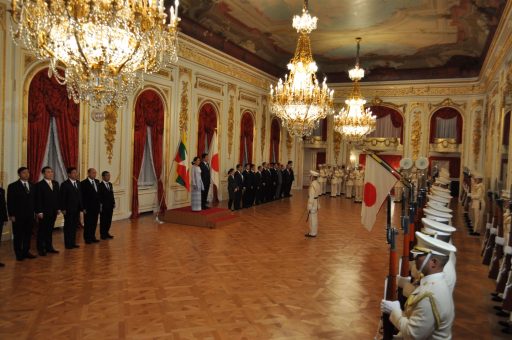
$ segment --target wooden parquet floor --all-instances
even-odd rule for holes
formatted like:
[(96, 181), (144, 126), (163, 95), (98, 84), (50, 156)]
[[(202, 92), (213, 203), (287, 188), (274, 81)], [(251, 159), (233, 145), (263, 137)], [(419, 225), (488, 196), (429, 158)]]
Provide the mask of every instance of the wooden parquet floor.
[[(373, 339), (379, 320), (379, 305), (383, 292), (383, 280), (387, 272), (387, 248), (385, 241), (383, 210), (373, 231), (369, 233), (359, 224), (360, 206), (342, 198), (321, 198), (319, 237), (306, 240), (305, 192), (296, 192), (292, 198), (238, 212), (241, 221), (218, 229), (211, 229), (168, 224), (158, 225), (150, 215), (133, 222), (128, 220), (115, 222), (112, 229), (115, 239), (91, 245), (80, 243), (81, 249), (65, 250), (62, 243), (62, 232), (53, 235), (60, 254), (19, 262), (14, 261), (10, 244), (4, 241), (0, 248), (0, 260), (8, 265), (0, 271), (0, 339), (288, 339)], [(454, 339), (500, 339), (501, 335), (489, 296), (493, 285), (480, 261), (478, 240), (467, 236), (462, 226), (454, 241), (459, 250), (457, 266), (458, 280), (455, 292), (456, 312)]]

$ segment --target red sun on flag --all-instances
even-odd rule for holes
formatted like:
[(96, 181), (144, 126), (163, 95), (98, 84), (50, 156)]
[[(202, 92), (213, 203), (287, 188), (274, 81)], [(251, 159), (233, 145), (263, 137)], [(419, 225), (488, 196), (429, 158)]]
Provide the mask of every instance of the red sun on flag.
[(214, 171), (219, 172), (219, 157), (218, 153), (214, 155), (213, 156), (211, 160), (211, 167)]
[(369, 207), (373, 206), (376, 202), (377, 196), (377, 192), (376, 188), (373, 184), (369, 182), (365, 184), (363, 193), (364, 201), (365, 205)]

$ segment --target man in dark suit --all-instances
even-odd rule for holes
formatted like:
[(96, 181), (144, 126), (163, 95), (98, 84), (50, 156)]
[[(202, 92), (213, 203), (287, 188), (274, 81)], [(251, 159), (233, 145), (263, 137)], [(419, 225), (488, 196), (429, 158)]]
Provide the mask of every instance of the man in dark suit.
[(283, 165), (282, 166), (282, 197), (287, 197), (288, 191), (288, 187), (290, 179), (290, 175), (288, 171), (288, 167)]
[(64, 216), (64, 236), (65, 248), (67, 249), (80, 248), (76, 243), (76, 232), (77, 228), (80, 223), (80, 214), (83, 210), (81, 190), (81, 186), (78, 180), (78, 172), (76, 168), (70, 166), (67, 170), (68, 179), (62, 183), (60, 188), (61, 204), (61, 211)]
[[(1, 186), (0, 188), (0, 240), (1, 242), (1, 237), (3, 233), (3, 228), (5, 224), (8, 220), (7, 208), (6, 206), (5, 191)], [(5, 265), (4, 264), (0, 262), (0, 267), (4, 267)]]
[(275, 163), (271, 162), (269, 168), (271, 185), (269, 187), (268, 196), (268, 200), (271, 201), (275, 199), (275, 196), (277, 188), (277, 183), (278, 179), (277, 176), (277, 172), (274, 167), (275, 167)]
[(203, 153), (201, 157), (200, 170), (201, 168), (201, 177), (203, 184), (204, 188), (201, 192), (201, 201), (202, 209), (208, 209), (207, 202), (208, 194), (210, 186), (211, 180), (211, 175), (209, 162), (209, 158), (207, 153)]
[(262, 199), (261, 202), (267, 202), (268, 200), (268, 193), (271, 180), (270, 175), (270, 173), (267, 168), (267, 163), (263, 161), (261, 170), (262, 178), (262, 182), (261, 195)]
[(113, 187), (110, 181), (110, 173), (107, 171), (102, 171), (102, 181), (99, 187), (100, 211), (100, 235), (103, 240), (114, 238), (109, 232), (111, 225), (113, 213), (115, 206), (115, 200)]
[(235, 195), (238, 190), (235, 180), (234, 175), (234, 170), (232, 167), (228, 172), (228, 192), (229, 198), (228, 205), (228, 209), (233, 210), (233, 204), (235, 199)]
[[(263, 198), (262, 191), (263, 193), (262, 182), (262, 166), (258, 166), (257, 170), (255, 173), (255, 196), (254, 194), (255, 200), (255, 205), (261, 204), (263, 202)], [(255, 167), (253, 164), (253, 168)]]
[(242, 198), (243, 182), (243, 175), (241, 174), (242, 170), (242, 166), (241, 164), (237, 164), (236, 169), (234, 176), (236, 186), (238, 190), (236, 190), (235, 194), (234, 209), (239, 211), (240, 207)]
[(7, 194), (7, 200), (8, 214), (12, 222), (14, 252), (18, 261), (22, 261), (26, 258), (31, 259), (37, 257), (30, 253), (30, 245), (34, 221), (35, 201), (34, 189), (33, 185), (29, 183), (30, 173), (26, 167), (20, 167), (18, 171), (19, 180), (9, 184)]
[(250, 204), (251, 206), (255, 204), (256, 196), (258, 189), (258, 181), (256, 173), (256, 168), (254, 164), (250, 164), (250, 171), (249, 173), (251, 184), (252, 189), (251, 190)]
[(100, 241), (96, 237), (96, 231), (100, 209), (100, 199), (98, 190), (100, 183), (96, 178), (97, 172), (93, 167), (88, 170), (88, 177), (81, 182), (81, 190), (84, 213), (84, 232), (83, 236), (86, 244), (96, 243)]
[(47, 253), (58, 253), (58, 251), (54, 249), (52, 239), (52, 234), (57, 216), (60, 212), (60, 199), (59, 186), (58, 182), (53, 180), (54, 176), (53, 168), (46, 166), (42, 169), (43, 179), (35, 185), (35, 193), (36, 197), (35, 206), (35, 211), (38, 222), (37, 245), (39, 256), (46, 256)]
[(290, 191), (291, 193), (291, 188), (293, 184), (294, 178), (293, 163), (292, 161), (288, 161), (287, 165), (288, 179), (287, 189), (285, 193), (286, 198), (291, 196)]
[(242, 200), (243, 202), (243, 208), (247, 208), (251, 206), (250, 200), (252, 188), (252, 185), (250, 175), (250, 164), (246, 164), (245, 167), (244, 171), (242, 172), (243, 182), (243, 189), (244, 187)]

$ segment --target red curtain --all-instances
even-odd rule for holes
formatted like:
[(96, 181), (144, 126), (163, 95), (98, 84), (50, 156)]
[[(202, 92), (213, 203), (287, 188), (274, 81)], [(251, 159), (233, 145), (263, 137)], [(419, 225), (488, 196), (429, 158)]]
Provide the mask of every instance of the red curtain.
[(436, 136), (436, 118), (445, 119), (450, 119), (457, 118), (457, 133), (456, 140), (458, 144), (462, 144), (462, 134), (463, 126), (462, 117), (458, 111), (452, 108), (448, 107), (444, 107), (437, 110), (432, 116), (430, 122), (430, 143), (434, 143)]
[(209, 148), (213, 138), (213, 134), (217, 128), (217, 111), (214, 105), (210, 103), (206, 103), (201, 106), (199, 112), (198, 133), (197, 156), (201, 156), (205, 151), (205, 139), (207, 141)]
[[(378, 156), (388, 164), (395, 169), (398, 169), (400, 166), (400, 162), (403, 156), (399, 155), (383, 155), (379, 154)], [(359, 155), (359, 164), (363, 165), (364, 167), (366, 164), (366, 153), (365, 155), (364, 153)]]
[(133, 164), (132, 193), (132, 213), (131, 218), (136, 218), (139, 216), (138, 187), (138, 178), (140, 174), (142, 163), (145, 143), (147, 136), (147, 127), (149, 127), (151, 132), (151, 143), (154, 169), (157, 180), (157, 191), (158, 203), (162, 202), (161, 207), (161, 211), (166, 211), (165, 193), (161, 176), (163, 165), (163, 143), (164, 121), (164, 104), (158, 93), (153, 90), (145, 90), (138, 96), (135, 107), (134, 142)]
[(453, 178), (458, 178), (460, 175), (460, 158), (458, 157), (450, 157), (436, 156), (433, 156), (429, 157), (429, 173), (431, 173), (431, 170), (433, 166), (433, 161), (448, 161), (449, 163), (449, 168), (450, 176)]
[(510, 117), (511, 113), (510, 111), (506, 113), (504, 120), (503, 136), (502, 141), (502, 145), (507, 146), (509, 145), (510, 124)]
[(50, 117), (54, 117), (56, 121), (58, 138), (62, 156), (65, 167), (76, 166), (78, 162), (79, 126), (79, 105), (68, 98), (66, 87), (58, 84), (54, 77), (48, 78), (48, 69), (43, 69), (37, 73), (31, 82), (29, 89), (28, 111), (27, 166), (31, 171), (33, 175), (30, 181), (35, 182), (39, 179), (37, 175), (42, 167), (46, 149), (50, 123)]
[(252, 163), (253, 142), (254, 132), (254, 124), (252, 115), (250, 112), (246, 112), (242, 115), (241, 124), (240, 144), (239, 163), (244, 165), (245, 153), (245, 144), (247, 147), (247, 159), (248, 163)]
[(274, 161), (274, 153), (275, 155), (275, 161), (277, 162), (279, 161), (280, 137), (280, 130), (281, 128), (279, 120), (280, 119), (274, 118), (271, 123), (271, 128), (270, 135), (271, 139), (270, 148), (270, 158), (271, 162)]
[(370, 108), (372, 112), (377, 118), (378, 119), (383, 118), (389, 115), (390, 116), (393, 127), (402, 129), (401, 130), (400, 135), (400, 143), (403, 144), (403, 118), (401, 114), (397, 110), (384, 106), (380, 106), (376, 105), (378, 106), (371, 106)]

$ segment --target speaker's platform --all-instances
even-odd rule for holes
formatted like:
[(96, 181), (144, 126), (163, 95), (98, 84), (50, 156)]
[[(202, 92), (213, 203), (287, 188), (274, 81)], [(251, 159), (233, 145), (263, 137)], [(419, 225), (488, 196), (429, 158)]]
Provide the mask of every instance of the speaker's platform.
[(215, 207), (200, 211), (192, 211), (191, 206), (167, 210), (162, 218), (162, 221), (169, 223), (205, 227), (214, 228), (230, 224), (235, 222), (238, 220), (238, 216), (234, 215), (229, 209)]

